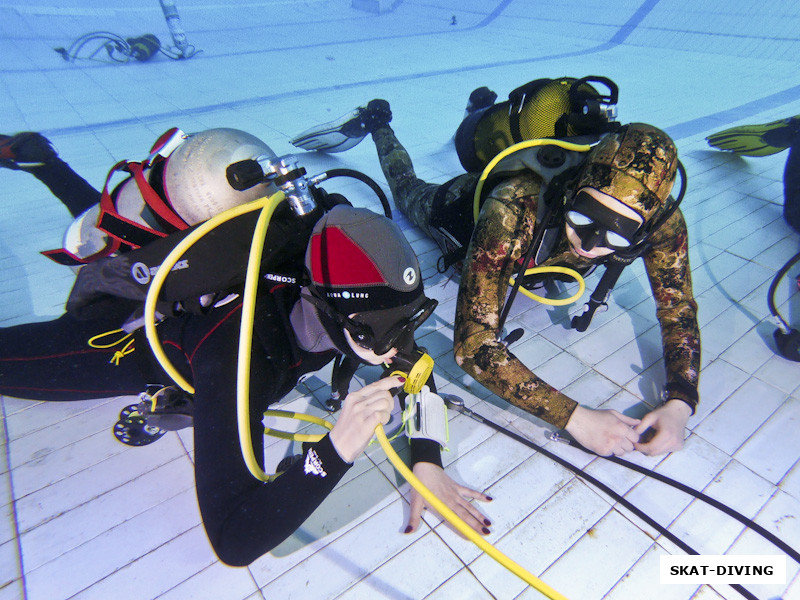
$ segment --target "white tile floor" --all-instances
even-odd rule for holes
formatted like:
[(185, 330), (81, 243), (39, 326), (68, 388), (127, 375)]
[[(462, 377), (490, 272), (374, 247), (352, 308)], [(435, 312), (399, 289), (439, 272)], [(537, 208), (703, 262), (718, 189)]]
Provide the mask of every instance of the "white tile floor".
[[(169, 39), (157, 0), (39, 0), (33, 4), (0, 0), (0, 107), (3, 131), (44, 130), (67, 161), (98, 186), (115, 160), (141, 157), (157, 134), (175, 124), (188, 131), (224, 126), (242, 128), (266, 140), (279, 155), (291, 152), (290, 136), (379, 96), (391, 100), (398, 135), (407, 145), (422, 177), (442, 182), (460, 171), (450, 140), (471, 89), (485, 84), (503, 95), (531, 78), (594, 74), (609, 75), (621, 86), (620, 118), (656, 123), (674, 136), (690, 177), (683, 209), (690, 227), (693, 275), (703, 333), (702, 399), (683, 452), (657, 459), (630, 457), (728, 503), (796, 547), (800, 544), (800, 367), (775, 355), (765, 298), (771, 276), (798, 247), (798, 237), (781, 221), (783, 155), (747, 160), (710, 151), (703, 137), (726, 126), (767, 121), (799, 113), (800, 8), (793, 0), (661, 1), (398, 0), (395, 10), (379, 15), (353, 9), (350, 0), (274, 0), (177, 2), (190, 41), (204, 52), (189, 60), (122, 65), (65, 63), (51, 50), (91, 31), (104, 30), (127, 36), (150, 32)], [(418, 533), (404, 536), (408, 492), (379, 449), (371, 449), (296, 535), (246, 569), (231, 569), (217, 562), (205, 539), (193, 492), (191, 433), (171, 434), (149, 448), (127, 448), (109, 434), (117, 413), (131, 398), (73, 403), (36, 403), (2, 397), (4, 457), (0, 487), (0, 600), (132, 599), (415, 598), (535, 598), (542, 597), (430, 516)], [(451, 415), (452, 443), (444, 463), (452, 476), (495, 497), (485, 510), (495, 524), (488, 540), (571, 599), (704, 599), (739, 598), (729, 586), (659, 585), (659, 555), (682, 551), (600, 493), (544, 457), (463, 416)], [(568, 312), (518, 302), (511, 321), (527, 331), (515, 349), (537, 372), (585, 404), (641, 413), (663, 379), (659, 337), (644, 271), (640, 265), (628, 271), (615, 293), (616, 303), (583, 335), (563, 328)], [(29, 175), (3, 170), (0, 227), (0, 324), (8, 325), (58, 316), (74, 277), (36, 252), (58, 246), (70, 216)], [(591, 471), (703, 554), (778, 552), (736, 522), (672, 489), (551, 442), (547, 447)], [(442, 302), (422, 341), (437, 357), (437, 382), (489, 417), (543, 443), (547, 427), (466, 379), (451, 358), (455, 284), (436, 274), (434, 246), (398, 216), (422, 261), (431, 294)], [(340, 165), (382, 178), (369, 142), (337, 156), (298, 155), (310, 173)], [(760, 599), (800, 599), (800, 566), (788, 559), (785, 585), (750, 587)], [(319, 374), (291, 396), (294, 409), (321, 413), (312, 397), (325, 397), (326, 374)], [(782, 310), (796, 319), (800, 306), (786, 284), (778, 293)], [(359, 204), (377, 207), (362, 188), (333, 182)], [(277, 458), (287, 449), (280, 442), (267, 451)]]

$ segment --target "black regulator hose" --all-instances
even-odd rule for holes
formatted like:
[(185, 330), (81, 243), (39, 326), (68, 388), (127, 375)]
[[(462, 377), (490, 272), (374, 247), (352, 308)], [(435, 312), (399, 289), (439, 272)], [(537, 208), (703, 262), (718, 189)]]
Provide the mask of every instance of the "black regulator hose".
[[(462, 399), (452, 395), (442, 395), (448, 406), (453, 407), (468, 416), (544, 455), (601, 490), (689, 554), (698, 555), (696, 551), (621, 495), (581, 469), (529, 439), (506, 428), (488, 419), (466, 407)], [(603, 458), (666, 484), (710, 505), (738, 521), (758, 534), (784, 552), (800, 565), (800, 553), (785, 542), (750, 519), (724, 504), (688, 486), (654, 471), (613, 456)], [(754, 595), (738, 584), (728, 584), (745, 598), (756, 599)], [(599, 456), (573, 441), (561, 438), (572, 446), (590, 454)]]
[(800, 259), (800, 251), (786, 262), (776, 274), (772, 281), (767, 294), (768, 305), (770, 313), (775, 318), (776, 324), (780, 327), (774, 333), (774, 338), (780, 355), (788, 359), (796, 362), (800, 362), (800, 332), (796, 329), (792, 328), (783, 318), (778, 311), (775, 302), (775, 293), (782, 279), (787, 273)]
[(350, 177), (358, 180), (369, 186), (378, 197), (384, 210), (385, 216), (392, 220), (392, 211), (387, 197), (382, 189), (373, 179), (361, 172), (351, 169), (341, 168), (337, 168), (325, 172), (326, 179), (330, 179), (336, 177)]

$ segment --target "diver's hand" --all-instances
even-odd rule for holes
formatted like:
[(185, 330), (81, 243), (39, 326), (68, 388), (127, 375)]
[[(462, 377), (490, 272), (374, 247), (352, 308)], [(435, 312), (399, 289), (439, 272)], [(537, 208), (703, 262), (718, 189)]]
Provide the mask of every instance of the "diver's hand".
[(341, 414), (330, 434), (330, 439), (341, 458), (351, 464), (355, 459), (366, 447), (371, 439), (378, 424), (384, 424), (388, 423), (394, 403), (393, 398), (389, 390), (401, 386), (405, 379), (398, 377), (388, 377), (377, 381), (347, 395), (344, 401)]
[(634, 444), (639, 441), (639, 435), (633, 428), (639, 424), (640, 420), (626, 416), (613, 409), (602, 409), (596, 410), (578, 406), (574, 411), (569, 420), (565, 429), (584, 447), (602, 456), (615, 455), (619, 456), (634, 450)]
[[(468, 501), (472, 499), (484, 501), (491, 501), (491, 497), (477, 491), (458, 484), (447, 475), (442, 468), (437, 465), (426, 462), (421, 462), (414, 465), (413, 472), (431, 492), (460, 517), (473, 529), (481, 535), (488, 535), (491, 521)], [(432, 509), (418, 492), (412, 487), (411, 493), (410, 512), (408, 524), (404, 533), (411, 533), (416, 530), (419, 525), (422, 512), (425, 508)]]
[(639, 436), (649, 429), (654, 430), (655, 435), (645, 443), (634, 443), (635, 449), (647, 455), (653, 456), (679, 450), (683, 447), (686, 423), (691, 415), (691, 408), (684, 401), (672, 399), (662, 406), (645, 415), (634, 429)]

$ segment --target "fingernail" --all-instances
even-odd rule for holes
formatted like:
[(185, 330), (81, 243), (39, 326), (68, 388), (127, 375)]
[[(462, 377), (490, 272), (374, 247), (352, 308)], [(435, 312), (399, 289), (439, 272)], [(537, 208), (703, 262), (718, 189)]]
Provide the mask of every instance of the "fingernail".
[(490, 496), (486, 496), (486, 500), (488, 501), (492, 501), (494, 499)]
[(402, 383), (404, 383), (406, 380), (406, 378), (401, 376), (398, 376), (399, 381)]
[(483, 534), (487, 535), (491, 533), (489, 529), (485, 527), (482, 530)]
[(484, 524), (487, 526), (491, 526), (492, 524), (490, 520), (488, 519), (484, 519)]
[(407, 526), (404, 532), (406, 534), (407, 534), (411, 533), (413, 528), (409, 525), (410, 526)]

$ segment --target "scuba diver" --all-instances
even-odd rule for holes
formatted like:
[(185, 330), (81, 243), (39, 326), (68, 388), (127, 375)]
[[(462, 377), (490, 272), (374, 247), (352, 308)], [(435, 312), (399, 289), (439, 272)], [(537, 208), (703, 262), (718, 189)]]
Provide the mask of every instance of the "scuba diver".
[[(398, 208), (439, 244), (443, 254), (440, 271), (463, 260), (456, 311), (454, 350), (456, 362), (471, 376), (499, 396), (569, 434), (584, 447), (601, 455), (621, 455), (635, 449), (651, 456), (683, 448), (685, 425), (697, 406), (700, 363), (700, 339), (689, 264), (687, 228), (676, 202), (670, 195), (679, 165), (675, 145), (663, 131), (642, 123), (621, 125), (613, 120), (617, 86), (605, 78), (538, 80), (512, 92), (508, 101), (495, 106), (496, 95), (481, 87), (472, 94), (467, 114), (454, 140), (463, 166), (471, 171), (439, 186), (417, 178), (411, 160), (390, 126), (391, 110), (387, 101), (375, 99), (338, 121), (308, 130), (292, 142), (299, 147), (334, 152), (371, 134), (384, 173)], [(594, 265), (604, 265), (613, 276), (597, 285), (602, 293), (594, 308), (602, 304), (623, 266), (642, 256), (656, 304), (656, 315), (661, 328), (666, 374), (663, 403), (638, 420), (614, 411), (584, 407), (537, 377), (508, 349), (511, 337), (501, 333), (507, 312), (506, 288), (513, 273), (534, 265), (564, 265), (586, 274)], [(480, 169), (514, 144), (526, 122), (537, 136), (588, 142), (580, 152), (563, 148), (557, 141), (512, 154), (491, 171), (482, 189), (480, 213), (473, 222), (473, 198), (483, 179)], [(588, 323), (584, 315), (573, 320), (573, 327), (583, 331)], [(591, 82), (601, 82), (612, 90), (607, 95), (596, 91)]]
[[(769, 156), (789, 149), (783, 173), (783, 219), (796, 232), (800, 233), (800, 114), (763, 124), (737, 126), (717, 132), (707, 137), (708, 144), (712, 147), (742, 156), (752, 157)], [(800, 251), (787, 260), (777, 272), (772, 281), (767, 294), (767, 304), (773, 320), (778, 327), (773, 334), (778, 354), (791, 361), (800, 362), (800, 331), (793, 327), (779, 311), (776, 302), (776, 292), (782, 280), (800, 260)], [(800, 290), (800, 275), (794, 275), (793, 280)]]
[(742, 156), (756, 157), (772, 155), (790, 149), (784, 168), (783, 178), (784, 188), (784, 198), (783, 217), (787, 224), (797, 232), (800, 232), (800, 114), (764, 124), (738, 126), (715, 133), (706, 138), (710, 146)]
[[(238, 347), (242, 315), (241, 276), (254, 226), (250, 212), (225, 222), (190, 249), (172, 271), (158, 300), (158, 334), (169, 360), (196, 391), (191, 396), (174, 387), (150, 353), (138, 324), (150, 277), (177, 240), (213, 213), (275, 190), (274, 178), (241, 192), (228, 185), (227, 166), (239, 161), (275, 155), (264, 142), (239, 130), (217, 129), (190, 135), (170, 133), (153, 148), (162, 155), (144, 162), (116, 165), (131, 175), (112, 190), (96, 191), (60, 160), (47, 139), (32, 132), (4, 138), (0, 145), (3, 166), (28, 171), (49, 185), (79, 219), (98, 201), (120, 208), (119, 221), (130, 229), (104, 231), (90, 232), (91, 249), (67, 239), (62, 257), (82, 262), (64, 314), (57, 319), (0, 329), (0, 394), (33, 400), (68, 401), (138, 394), (156, 381), (160, 384), (151, 397), (164, 401), (162, 421), (193, 425), (196, 491), (204, 527), (217, 557), (230, 566), (246, 566), (290, 536), (330, 493), (372, 438), (376, 425), (388, 422), (394, 402), (392, 390), (403, 384), (403, 377), (389, 376), (346, 395), (340, 416), (330, 432), (317, 442), (304, 444), (302, 455), (281, 460), (278, 476), (265, 483), (251, 476), (240, 449), (236, 399)], [(431, 314), (436, 303), (426, 297), (417, 259), (399, 227), (386, 217), (339, 201), (326, 212), (319, 207), (300, 219), (284, 201), (277, 208), (267, 231), (253, 329), (255, 341), (251, 351), (249, 421), (253, 450), (263, 469), (263, 412), (290, 392), (304, 375), (317, 370), (343, 355), (360, 364), (393, 364), (414, 346), (414, 331)], [(482, 493), (457, 484), (443, 472), (438, 441), (417, 437), (410, 439), (412, 472), (477, 531), (486, 536), (490, 522), (469, 500), (491, 500)], [(122, 329), (133, 332), (133, 349), (112, 353), (107, 345), (87, 344), (87, 340)], [(406, 534), (417, 528), (425, 502), (413, 495)], [(169, 225), (166, 213), (154, 216), (166, 203), (185, 225)], [(147, 233), (157, 239), (135, 245), (132, 232)], [(110, 254), (103, 244), (117, 245)]]

